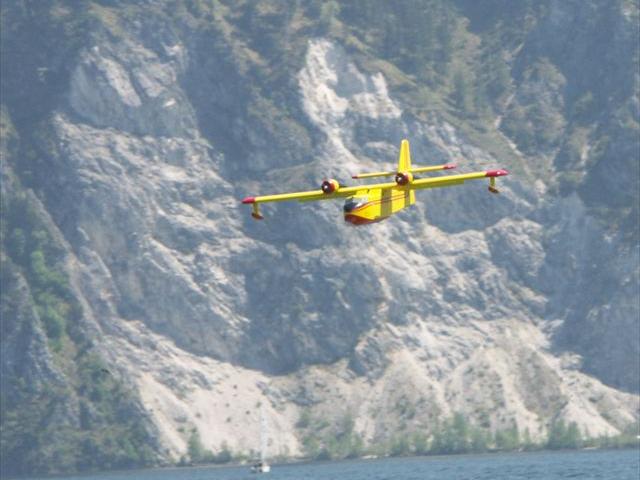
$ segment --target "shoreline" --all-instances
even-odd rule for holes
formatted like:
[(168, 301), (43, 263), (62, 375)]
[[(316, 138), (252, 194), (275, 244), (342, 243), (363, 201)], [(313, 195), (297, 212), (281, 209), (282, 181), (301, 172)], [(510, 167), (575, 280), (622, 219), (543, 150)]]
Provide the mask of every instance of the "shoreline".
[[(307, 459), (284, 461), (270, 463), (272, 468), (311, 465), (316, 465), (382, 461), (387, 460), (428, 459), (439, 460), (444, 459), (500, 456), (507, 455), (526, 455), (599, 452), (634, 450), (640, 452), (640, 439), (637, 445), (620, 447), (592, 447), (553, 449), (523, 449), (480, 452), (438, 454), (385, 456), (367, 455), (352, 458), (319, 460)], [(223, 464), (214, 463), (182, 466), (172, 465), (126, 469), (86, 471), (75, 473), (43, 475), (34, 475), (14, 477), (2, 477), (8, 480), (45, 480), (66, 479), (71, 480), (121, 474), (132, 475), (138, 472), (168, 472), (172, 471), (237, 469), (246, 467), (248, 472), (252, 462), (231, 462)]]

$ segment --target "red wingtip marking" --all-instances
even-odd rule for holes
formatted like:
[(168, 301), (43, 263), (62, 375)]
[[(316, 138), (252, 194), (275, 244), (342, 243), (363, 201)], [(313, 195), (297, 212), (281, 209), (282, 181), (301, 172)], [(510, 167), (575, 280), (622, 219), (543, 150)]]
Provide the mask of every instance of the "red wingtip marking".
[(352, 177), (350, 178), (354, 179), (358, 179), (359, 178), (358, 175), (352, 175)]
[(488, 177), (496, 177), (508, 175), (510, 173), (506, 170), (502, 169), (499, 169), (495, 170), (490, 170), (485, 172), (485, 176)]
[(242, 201), (243, 204), (250, 204), (255, 203), (255, 197), (245, 197)]
[(458, 166), (455, 164), (447, 164), (443, 166), (444, 171), (445, 170), (454, 169)]

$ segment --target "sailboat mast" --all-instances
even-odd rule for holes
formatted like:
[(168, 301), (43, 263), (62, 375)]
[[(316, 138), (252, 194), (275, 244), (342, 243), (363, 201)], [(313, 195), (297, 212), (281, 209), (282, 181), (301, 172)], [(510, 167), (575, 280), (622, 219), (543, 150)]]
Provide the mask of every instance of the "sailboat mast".
[(264, 404), (261, 407), (260, 437), (260, 458), (261, 462), (265, 463), (267, 455), (266, 454), (268, 437), (267, 426), (267, 421), (265, 413)]

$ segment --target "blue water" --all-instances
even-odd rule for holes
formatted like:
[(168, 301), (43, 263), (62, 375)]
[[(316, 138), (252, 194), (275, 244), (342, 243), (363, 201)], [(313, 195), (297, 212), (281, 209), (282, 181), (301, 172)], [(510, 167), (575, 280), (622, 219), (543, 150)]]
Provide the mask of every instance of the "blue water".
[(273, 466), (271, 473), (261, 476), (250, 474), (247, 467), (220, 468), (215, 467), (145, 470), (67, 477), (55, 477), (73, 480), (241, 480), (245, 479), (286, 480), (521, 480), (555, 480), (566, 479), (589, 480), (593, 479), (612, 480), (640, 480), (640, 450), (620, 450), (612, 451), (592, 450), (590, 451), (525, 453), (436, 457), (423, 457), (365, 460)]

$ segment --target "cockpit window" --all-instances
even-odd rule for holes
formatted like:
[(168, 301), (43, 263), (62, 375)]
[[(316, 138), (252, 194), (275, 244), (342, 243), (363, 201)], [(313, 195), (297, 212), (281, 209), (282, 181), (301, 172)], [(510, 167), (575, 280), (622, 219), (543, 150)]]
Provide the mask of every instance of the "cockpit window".
[(346, 200), (343, 209), (345, 213), (348, 213), (359, 207), (363, 205), (368, 201), (367, 197), (352, 197), (347, 199)]

